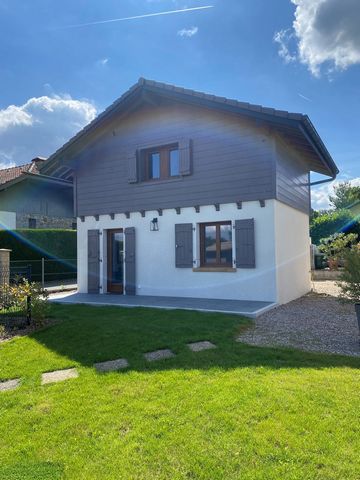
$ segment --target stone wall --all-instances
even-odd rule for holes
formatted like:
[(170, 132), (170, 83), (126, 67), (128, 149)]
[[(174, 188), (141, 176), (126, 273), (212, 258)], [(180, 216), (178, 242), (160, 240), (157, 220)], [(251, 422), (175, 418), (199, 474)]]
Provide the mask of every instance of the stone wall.
[(29, 228), (29, 219), (36, 219), (36, 229), (46, 229), (48, 228), (53, 229), (72, 229), (74, 224), (76, 224), (76, 218), (56, 217), (36, 214), (20, 213), (16, 213), (16, 229)]

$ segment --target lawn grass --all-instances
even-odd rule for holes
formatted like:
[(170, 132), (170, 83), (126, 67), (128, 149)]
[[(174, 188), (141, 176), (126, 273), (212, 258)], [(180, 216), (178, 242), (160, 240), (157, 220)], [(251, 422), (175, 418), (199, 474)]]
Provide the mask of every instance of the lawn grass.
[[(19, 338), (0, 344), (0, 380), (22, 377), (22, 384), (17, 390), (0, 393), (0, 479), (132, 479), (197, 479), (201, 480), (270, 479), (360, 479), (360, 359), (312, 354), (293, 350), (250, 347), (234, 341), (236, 333), (249, 322), (237, 316), (165, 310), (54, 305), (51, 313), (62, 321), (32, 336)], [(80, 377), (57, 384), (40, 386), (40, 376), (42, 372), (76, 366)], [(131, 368), (121, 372), (97, 374), (92, 363), (116, 358), (128, 358)], [(177, 354), (176, 358), (152, 363), (145, 362), (142, 353), (168, 347)], [(196, 353), (190, 352), (185, 343), (207, 339), (217, 345), (217, 349)]]

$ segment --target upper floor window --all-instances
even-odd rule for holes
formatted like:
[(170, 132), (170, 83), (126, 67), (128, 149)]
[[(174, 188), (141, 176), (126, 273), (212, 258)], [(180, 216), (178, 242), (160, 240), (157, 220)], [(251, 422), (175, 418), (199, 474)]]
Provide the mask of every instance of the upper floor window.
[(145, 150), (142, 156), (142, 162), (143, 180), (162, 180), (180, 176), (180, 162), (178, 145), (173, 145)]

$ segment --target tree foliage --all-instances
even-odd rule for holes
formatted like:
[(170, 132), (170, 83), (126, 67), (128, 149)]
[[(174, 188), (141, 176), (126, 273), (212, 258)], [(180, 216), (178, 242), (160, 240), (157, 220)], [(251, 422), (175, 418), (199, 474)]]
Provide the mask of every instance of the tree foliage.
[(345, 181), (340, 183), (336, 186), (334, 186), (334, 195), (329, 195), (329, 202), (331, 206), (337, 210), (339, 210), (347, 208), (360, 200), (360, 186), (352, 186), (349, 181)]
[(344, 209), (342, 210), (330, 210), (318, 216), (312, 220), (310, 227), (310, 234), (313, 244), (319, 245), (321, 239), (327, 238), (337, 233), (354, 233), (360, 235), (360, 224), (356, 220), (353, 214), (348, 210)]
[(351, 301), (355, 303), (360, 303), (360, 249), (358, 245), (349, 250), (345, 254), (345, 266), (344, 271), (341, 275), (339, 285), (341, 289), (341, 294), (340, 299), (346, 301)]

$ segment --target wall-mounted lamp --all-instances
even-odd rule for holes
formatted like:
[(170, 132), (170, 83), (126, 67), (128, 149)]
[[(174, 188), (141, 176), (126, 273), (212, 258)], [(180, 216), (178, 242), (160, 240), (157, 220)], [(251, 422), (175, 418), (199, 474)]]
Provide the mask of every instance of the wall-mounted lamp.
[(150, 223), (150, 231), (157, 231), (159, 230), (158, 219), (159, 218), (153, 218)]

